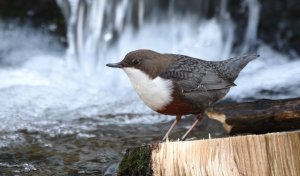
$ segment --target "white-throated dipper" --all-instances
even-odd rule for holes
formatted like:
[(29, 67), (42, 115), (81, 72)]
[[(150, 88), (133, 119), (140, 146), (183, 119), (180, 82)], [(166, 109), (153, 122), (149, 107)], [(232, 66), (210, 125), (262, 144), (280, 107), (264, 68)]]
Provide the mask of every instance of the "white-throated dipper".
[(176, 119), (165, 135), (163, 140), (167, 139), (171, 131), (181, 119), (182, 115), (192, 114), (196, 114), (196, 120), (188, 131), (183, 136), (181, 139), (184, 140), (189, 133), (201, 120), (205, 109), (226, 95), (231, 87), (235, 86), (234, 81), (238, 76), (241, 70), (252, 60), (260, 56), (256, 54), (252, 54), (221, 61), (207, 61), (183, 55), (171, 54), (163, 54), (149, 50), (137, 50), (128, 53), (122, 61), (118, 63), (107, 64), (108, 67), (122, 68), (126, 73), (136, 91), (145, 104), (158, 113), (169, 115), (175, 115)]

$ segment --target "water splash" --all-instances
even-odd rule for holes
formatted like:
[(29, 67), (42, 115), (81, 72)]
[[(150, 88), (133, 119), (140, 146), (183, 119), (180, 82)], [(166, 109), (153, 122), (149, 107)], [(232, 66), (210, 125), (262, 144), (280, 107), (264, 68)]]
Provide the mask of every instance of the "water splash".
[(256, 43), (257, 37), (257, 33), (259, 20), (260, 10), (260, 5), (258, 1), (256, 0), (245, 0), (245, 3), (249, 10), (247, 11), (249, 11), (247, 28), (244, 37), (243, 45), (242, 46), (241, 53), (245, 53), (246, 52)]
[[(67, 50), (66, 57), (70, 65), (81, 70), (83, 74), (89, 75), (93, 74), (98, 68), (98, 62), (104, 58), (109, 44), (123, 31), (126, 13), (129, 5), (130, 4), (128, 0), (119, 1), (101, 0), (103, 1), (85, 0), (79, 0), (61, 1), (57, 1), (65, 15), (68, 25), (68, 32), (67, 34), (69, 46)], [(142, 18), (142, 11), (139, 15), (139, 18)]]
[[(145, 114), (150, 114), (151, 110), (144, 106), (133, 90), (125, 74), (120, 70), (112, 70), (103, 66), (108, 62), (115, 62), (121, 60), (127, 52), (137, 49), (146, 48), (165, 53), (178, 53), (201, 58), (213, 60), (225, 59), (232, 55), (235, 27), (226, 8), (227, 1), (223, 1), (220, 14), (209, 20), (204, 17), (199, 20), (199, 16), (191, 14), (183, 15), (177, 15), (171, 10), (167, 13), (172, 14), (163, 19), (158, 19), (151, 15), (146, 19), (146, 10), (145, 6), (149, 1), (139, 1), (138, 5), (129, 0), (117, 1), (72, 1), (59, 1), (68, 22), (68, 40), (69, 46), (64, 56), (63, 49), (54, 38), (34, 30), (29, 27), (18, 27), (13, 30), (6, 28), (7, 24), (0, 23), (1, 52), (0, 89), (0, 131), (16, 131), (22, 129), (34, 129), (38, 131), (54, 131), (64, 133), (63, 128), (72, 121), (82, 118), (103, 118), (98, 124), (105, 125), (105, 123), (125, 124), (134, 123), (154, 123), (161, 122), (170, 118), (151, 117), (151, 122), (148, 115), (139, 116), (134, 114), (131, 118), (123, 117), (106, 120), (105, 115), (118, 113)], [(287, 57), (262, 44), (258, 51), (262, 57), (248, 65), (236, 82), (238, 86), (232, 89), (227, 97), (237, 99), (259, 96), (261, 98), (275, 98), (299, 96), (299, 61), (290, 62)], [(259, 11), (259, 4), (247, 2), (250, 14), (249, 20), (245, 40), (245, 48), (250, 48), (251, 43), (255, 42)], [(75, 131), (82, 128), (76, 124), (69, 131)], [(271, 94), (261, 90), (274, 90), (276, 94)], [(136, 24), (132, 19), (135, 13), (138, 17)], [(274, 75), (278, 75), (275, 80)], [(135, 9), (136, 4), (139, 8)]]

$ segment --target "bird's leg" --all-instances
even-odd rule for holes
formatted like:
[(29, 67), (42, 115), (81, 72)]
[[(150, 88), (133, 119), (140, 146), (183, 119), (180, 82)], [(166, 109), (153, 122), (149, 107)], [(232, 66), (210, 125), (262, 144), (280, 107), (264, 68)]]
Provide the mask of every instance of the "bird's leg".
[(181, 119), (181, 115), (177, 115), (176, 118), (176, 119), (171, 126), (167, 132), (162, 140), (163, 141), (165, 141), (168, 137), (173, 128), (174, 128)]
[(187, 136), (198, 123), (203, 119), (201, 114), (199, 114), (195, 117), (197, 118), (195, 122), (192, 124), (191, 128), (189, 128), (189, 130), (182, 136), (181, 140), (184, 141), (185, 140)]

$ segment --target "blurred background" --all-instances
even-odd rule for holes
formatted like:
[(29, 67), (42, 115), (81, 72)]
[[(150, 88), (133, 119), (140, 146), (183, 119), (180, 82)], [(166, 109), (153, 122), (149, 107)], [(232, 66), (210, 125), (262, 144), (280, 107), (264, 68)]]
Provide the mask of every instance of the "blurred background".
[[(256, 52), (262, 56), (248, 65), (242, 72), (236, 82), (237, 86), (231, 89), (223, 101), (245, 101), (264, 98), (278, 99), (300, 97), (300, 4), (295, 0), (190, 0), (186, 1), (176, 0), (9, 0), (0, 0), (0, 162), (0, 174), (29, 175), (108, 175), (113, 173), (127, 148), (160, 140), (175, 118), (160, 115), (153, 112), (144, 105), (133, 90), (125, 74), (120, 70), (113, 70), (105, 67), (105, 63), (121, 61), (127, 52), (138, 49), (150, 49), (164, 53), (177, 53), (209, 60), (220, 60), (239, 55)], [(214, 137), (225, 136), (221, 126), (206, 119), (191, 135), (200, 138), (206, 138), (209, 134)], [(192, 124), (193, 118), (185, 118), (175, 130), (171, 138), (176, 139)]]

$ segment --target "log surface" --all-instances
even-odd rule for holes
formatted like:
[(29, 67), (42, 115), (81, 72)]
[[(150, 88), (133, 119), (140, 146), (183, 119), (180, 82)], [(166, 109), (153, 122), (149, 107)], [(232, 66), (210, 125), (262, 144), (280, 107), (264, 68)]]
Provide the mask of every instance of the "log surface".
[(122, 162), (118, 171), (118, 175), (127, 176), (127, 175), (164, 176), (168, 175), (177, 176), (185, 175), (186, 176), (212, 176), (216, 175), (221, 176), (274, 176), (300, 176), (300, 131), (285, 132), (255, 135), (251, 135), (223, 138), (192, 141), (168, 142), (139, 147), (128, 150)]
[(151, 161), (154, 176), (167, 176), (165, 175), (179, 176), (183, 175), (188, 176), (212, 176), (216, 175), (220, 176), (224, 175), (233, 176), (254, 176), (258, 175), (263, 176), (300, 176), (300, 152), (299, 148), (300, 144), (300, 132), (289, 132), (287, 133), (277, 133), (261, 135), (253, 135), (214, 139), (180, 142), (168, 142), (160, 144), (158, 149), (152, 151)]
[(275, 132), (300, 129), (300, 98), (295, 98), (293, 99), (270, 100), (263, 99), (252, 102), (238, 103), (234, 103), (218, 104), (213, 107), (206, 110), (206, 114), (207, 114), (209, 118), (214, 119), (222, 123), (224, 128), (229, 134), (233, 134), (250, 133), (259, 134), (271, 132)]

